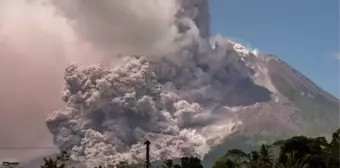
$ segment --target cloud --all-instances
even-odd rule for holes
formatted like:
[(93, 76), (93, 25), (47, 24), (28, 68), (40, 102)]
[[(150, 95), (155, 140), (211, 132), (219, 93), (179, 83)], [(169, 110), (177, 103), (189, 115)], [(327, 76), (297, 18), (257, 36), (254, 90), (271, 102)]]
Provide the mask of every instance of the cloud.
[(340, 61), (340, 52), (338, 52), (334, 54), (334, 57), (338, 60)]

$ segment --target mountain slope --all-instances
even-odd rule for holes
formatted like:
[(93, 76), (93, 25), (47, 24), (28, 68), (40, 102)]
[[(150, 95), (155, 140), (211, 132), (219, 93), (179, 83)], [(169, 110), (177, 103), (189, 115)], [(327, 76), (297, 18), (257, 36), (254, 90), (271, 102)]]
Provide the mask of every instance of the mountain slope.
[[(257, 56), (252, 53), (247, 56), (242, 58), (246, 63), (254, 72), (252, 78), (255, 82), (271, 91), (271, 99), (264, 102), (259, 101), (253, 105), (244, 107), (239, 111), (241, 120), (243, 124), (232, 134), (227, 137), (222, 144), (217, 146), (210, 152), (206, 156), (204, 160), (205, 167), (209, 167), (221, 156), (229, 149), (236, 148), (242, 149), (246, 151), (259, 147), (259, 143), (269, 143), (281, 138), (297, 135), (318, 136), (322, 135), (329, 136), (339, 125), (339, 100), (320, 88), (306, 77), (296, 70), (284, 62), (273, 55)], [(249, 92), (248, 88), (245, 92)]]

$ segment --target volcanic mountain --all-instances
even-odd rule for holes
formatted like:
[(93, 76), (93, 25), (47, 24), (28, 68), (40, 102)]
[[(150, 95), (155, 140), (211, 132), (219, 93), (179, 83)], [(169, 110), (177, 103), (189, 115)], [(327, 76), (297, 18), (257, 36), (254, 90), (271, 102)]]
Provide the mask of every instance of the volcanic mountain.
[(155, 160), (193, 155), (205, 158), (206, 165), (210, 165), (216, 159), (223, 154), (227, 148), (254, 146), (264, 141), (272, 141), (278, 138), (301, 134), (308, 135), (327, 134), (335, 130), (339, 123), (339, 100), (317, 86), (303, 75), (275, 56), (250, 51), (241, 45), (220, 36), (209, 37), (209, 16), (207, 0), (180, 1), (181, 8), (176, 15), (174, 23), (178, 32), (173, 44), (171, 52), (163, 53), (157, 58), (144, 55), (126, 55), (122, 63), (113, 67), (98, 64), (90, 66), (70, 65), (65, 71), (65, 84), (63, 97), (65, 108), (51, 113), (47, 120), (47, 125), (54, 138), (55, 143), (62, 150), (70, 150), (73, 160), (85, 163), (90, 166), (105, 165), (115, 160), (128, 160), (132, 162), (142, 161), (144, 157), (144, 147), (143, 143), (146, 139), (151, 141), (151, 157)]
[(251, 79), (238, 83), (230, 94), (233, 95), (229, 100), (234, 103), (232, 107), (220, 107), (225, 111), (236, 113), (243, 123), (238, 127), (234, 128), (234, 132), (225, 138), (222, 144), (215, 146), (206, 156), (204, 160), (205, 166), (209, 167), (229, 149), (237, 148), (247, 151), (258, 148), (261, 143), (270, 143), (276, 140), (297, 135), (318, 136), (322, 135), (329, 137), (331, 132), (335, 130), (338, 126), (339, 120), (339, 100), (335, 97), (323, 90), (306, 77), (283, 61), (273, 55), (251, 55), (241, 58), (253, 71)]

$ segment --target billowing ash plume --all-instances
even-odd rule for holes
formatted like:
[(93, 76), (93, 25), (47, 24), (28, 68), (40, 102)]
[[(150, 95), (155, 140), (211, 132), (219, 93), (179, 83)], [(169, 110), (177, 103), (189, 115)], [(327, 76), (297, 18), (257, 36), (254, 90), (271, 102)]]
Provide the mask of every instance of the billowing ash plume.
[[(221, 83), (225, 80), (235, 82), (242, 79), (233, 79), (233, 76), (240, 76), (239, 71), (233, 69), (237, 74), (226, 74), (232, 78), (218, 79), (214, 71), (208, 72), (203, 71), (198, 65), (186, 66), (185, 70), (168, 63), (153, 64), (141, 57), (136, 59), (132, 57), (126, 64), (112, 69), (98, 65), (83, 67), (76, 65), (70, 65), (65, 72), (65, 87), (63, 99), (66, 103), (66, 108), (51, 114), (47, 121), (48, 128), (55, 135), (54, 139), (56, 144), (62, 149), (70, 149), (75, 160), (85, 162), (89, 164), (105, 164), (117, 160), (139, 161), (144, 158), (145, 150), (143, 142), (147, 139), (152, 141), (151, 152), (153, 159), (161, 159), (192, 155), (202, 156), (208, 152), (211, 146), (217, 144), (212, 140), (219, 140), (229, 133), (229, 129), (238, 122), (236, 117), (232, 115), (215, 113), (211, 106), (224, 100), (218, 100), (222, 95), (217, 91), (228, 88)], [(224, 55), (223, 62), (230, 55)], [(187, 62), (195, 63), (193, 59)], [(210, 69), (207, 61), (206, 68)], [(204, 104), (202, 107), (196, 102)], [(218, 135), (213, 134), (218, 130)]]
[[(109, 164), (113, 161), (126, 160), (133, 162), (142, 160), (145, 154), (143, 142), (148, 139), (152, 142), (151, 149), (151, 155), (153, 160), (193, 155), (202, 157), (225, 136), (232, 132), (233, 128), (240, 123), (237, 114), (224, 110), (221, 114), (221, 109), (226, 102), (229, 92), (237, 83), (248, 79), (252, 71), (241, 61), (243, 56), (251, 54), (241, 46), (218, 36), (208, 40), (209, 32), (209, 16), (207, 0), (185, 0), (181, 1), (166, 1), (171, 7), (176, 6), (172, 23), (175, 29), (174, 35), (172, 24), (161, 31), (171, 32), (170, 52), (161, 52), (159, 59), (152, 59), (148, 56), (125, 56), (124, 64), (111, 67), (100, 65), (85, 66), (71, 65), (66, 69), (64, 77), (65, 83), (63, 97), (66, 107), (49, 115), (47, 125), (60, 149), (70, 150), (74, 160), (83, 162), (90, 166)], [(55, 2), (65, 16), (74, 21), (76, 31), (80, 27), (80, 35), (96, 45), (102, 46), (103, 43), (114, 48), (117, 41), (112, 37), (102, 36), (96, 33), (107, 34), (111, 25), (103, 29), (97, 30), (91, 19), (96, 11), (119, 2), (107, 1), (98, 1), (76, 0), (71, 2), (77, 4), (79, 11), (74, 11), (65, 7), (75, 6), (64, 4), (68, 1), (59, 0)], [(151, 44), (157, 44), (165, 39), (151, 39)], [(113, 19), (110, 13), (105, 17), (99, 15), (106, 21)], [(135, 42), (135, 39), (127, 39), (126, 43)], [(147, 1), (157, 4), (161, 1)], [(130, 49), (122, 49), (123, 53)], [(138, 15), (137, 12), (130, 15)]]
[(190, 154), (202, 154), (206, 152), (208, 147), (203, 137), (194, 130), (189, 127), (194, 121), (195, 116), (199, 115), (202, 111), (201, 107), (196, 103), (189, 103), (171, 92), (164, 89), (162, 85), (157, 81), (155, 75), (150, 69), (149, 63), (142, 58), (138, 59), (133, 59), (123, 66), (117, 69), (110, 69), (100, 66), (92, 66), (84, 68), (73, 65), (67, 68), (65, 74), (66, 87), (63, 98), (67, 103), (67, 108), (62, 111), (58, 111), (50, 115), (47, 123), (52, 133), (56, 135), (55, 140), (58, 145), (62, 148), (72, 148), (74, 156), (82, 161), (100, 160), (109, 162), (113, 160), (136, 160), (141, 159), (145, 149), (143, 143), (145, 139), (149, 139), (153, 142), (152, 149), (152, 156), (158, 156), (162, 159), (169, 157), (183, 156)]

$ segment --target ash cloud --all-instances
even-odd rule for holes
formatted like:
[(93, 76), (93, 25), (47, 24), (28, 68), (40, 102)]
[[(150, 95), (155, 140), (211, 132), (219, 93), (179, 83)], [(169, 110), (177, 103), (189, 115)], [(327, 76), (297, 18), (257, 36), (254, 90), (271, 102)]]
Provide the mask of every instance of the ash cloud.
[(109, 69), (105, 67), (97, 65), (83, 68), (73, 65), (67, 68), (65, 76), (66, 84), (63, 98), (67, 105), (65, 109), (61, 111), (57, 111), (50, 115), (47, 122), (48, 127), (55, 136), (54, 141), (63, 149), (72, 149), (73, 158), (78, 161), (96, 164), (102, 164), (109, 163), (113, 160), (122, 160), (137, 161), (143, 159), (144, 147), (143, 143), (147, 138), (153, 142), (152, 149), (152, 155), (159, 158), (153, 159), (162, 159), (173, 157), (184, 156), (190, 154), (201, 154), (207, 152), (208, 147), (204, 137), (188, 126), (191, 122), (195, 122), (194, 116), (198, 115), (203, 111), (197, 103), (189, 103), (184, 100), (178, 100), (177, 96), (168, 91), (164, 90), (154, 74), (150, 69), (149, 63), (142, 58), (138, 59), (133, 58), (127, 64), (115, 69)]
[[(204, 156), (209, 150), (228, 134), (232, 132), (232, 128), (240, 124), (238, 116), (223, 109), (225, 98), (237, 83), (247, 78), (250, 72), (240, 58), (251, 54), (238, 45), (219, 36), (209, 39), (209, 13), (207, 0), (146, 0), (142, 2), (129, 0), (124, 1), (106, 0), (91, 1), (87, 0), (34, 0), (30, 1), (20, 0), (16, 1), (4, 0), (0, 6), (0, 76), (4, 81), (1, 90), (0, 110), (2, 116), (8, 116), (6, 120), (22, 122), (21, 131), (27, 128), (27, 135), (21, 135), (13, 131), (1, 130), (6, 136), (0, 140), (10, 145), (16, 145), (8, 139), (22, 139), (22, 137), (43, 137), (44, 142), (34, 139), (26, 140), (27, 145), (48, 143), (50, 139), (43, 126), (30, 123), (43, 123), (42, 119), (48, 114), (47, 125), (58, 148), (71, 150), (72, 158), (93, 167), (99, 164), (108, 164), (113, 160), (139, 161), (144, 156), (143, 143), (146, 138), (152, 141), (152, 155), (161, 159), (186, 155)], [(3, 128), (15, 128), (11, 122), (3, 121)], [(61, 98), (65, 103), (60, 102), (60, 87), (65, 83)], [(28, 116), (33, 118), (29, 120), (22, 116)], [(55, 109), (61, 109), (51, 113)]]
[[(24, 1), (10, 1), (5, 0), (0, 2), (0, 77), (1, 81), (0, 94), (1, 94), (0, 101), (0, 141), (1, 147), (29, 147), (52, 146), (51, 137), (43, 122), (49, 111), (59, 108), (62, 104), (60, 100), (60, 92), (63, 80), (63, 69), (67, 66), (66, 62), (64, 46), (66, 40), (69, 36), (67, 27), (63, 24), (63, 20), (53, 16), (50, 10), (43, 8), (39, 5), (35, 4), (28, 4)], [(15, 151), (2, 151), (0, 153), (0, 159), (4, 157), (9, 157), (26, 160), (51, 151), (39, 150)]]
[[(113, 6), (108, 5), (105, 9), (100, 11), (96, 17), (111, 18), (106, 13), (115, 9), (120, 9), (120, 17), (110, 21), (112, 25), (119, 25), (122, 20), (130, 15), (131, 10), (140, 10), (137, 15), (130, 16), (131, 20), (137, 21), (140, 15), (147, 19), (140, 19), (147, 22), (144, 27), (142, 22), (137, 22), (130, 25), (130, 29), (126, 31), (121, 27), (107, 31), (102, 31), (99, 27), (112, 29), (104, 22), (96, 23), (90, 32), (93, 33), (90, 38), (84, 38), (82, 27), (73, 26), (74, 19), (66, 14), (62, 7), (49, 0), (2, 0), (0, 3), (0, 73), (1, 83), (0, 94), (2, 95), (0, 99), (0, 111), (1, 115), (0, 120), (1, 146), (10, 147), (27, 147), (52, 146), (51, 142), (51, 138), (44, 124), (44, 120), (50, 111), (60, 108), (63, 104), (60, 98), (63, 81), (63, 72), (69, 63), (77, 63), (89, 65), (99, 63), (113, 66), (119, 64), (122, 59), (115, 56), (118, 51), (104, 50), (101, 44), (92, 35), (101, 34), (101, 36), (116, 37), (109, 34), (119, 34), (119, 37), (124, 37), (128, 40), (120, 39), (112, 39), (110, 44), (112, 47), (116, 45), (123, 49), (127, 48), (132, 53), (136, 53), (149, 50), (152, 51), (156, 50), (158, 41), (162, 41), (165, 33), (164, 26), (168, 20), (163, 20), (162, 16), (156, 14), (164, 12), (163, 8), (152, 8), (156, 6), (140, 6), (139, 9), (135, 9), (136, 5), (135, 3), (132, 8), (125, 8), (128, 3), (118, 3)], [(37, 155), (44, 154), (46, 151), (37, 150), (18, 153), (14, 151), (0, 151), (0, 157), (5, 156), (22, 159), (28, 159)], [(147, 40), (143, 39), (145, 34), (150, 34), (151, 30), (158, 33), (151, 36), (154, 39)], [(159, 30), (155, 30), (156, 27), (146, 26), (151, 23), (158, 26)], [(149, 10), (154, 12), (152, 14), (154, 18), (150, 18)], [(84, 15), (81, 10), (78, 15)], [(159, 2), (157, 7), (163, 4)], [(71, 4), (70, 8), (76, 7)], [(79, 1), (72, 1), (75, 3), (81, 2)], [(67, 1), (60, 1), (61, 4)], [(85, 23), (85, 27), (90, 25)], [(139, 26), (144, 28), (138, 29)], [(133, 38), (137, 36), (141, 38)], [(30, 156), (26, 156), (28, 152)]]
[(163, 1), (157, 0), (134, 1), (134, 0), (115, 1), (111, 0), (98, 0), (94, 1), (90, 0), (75, 0), (71, 1), (67, 0), (53, 0), (53, 4), (58, 8), (61, 14), (70, 20), (71, 26), (75, 29), (82, 39), (90, 41), (97, 47), (108, 52), (111, 56), (114, 54), (120, 54), (127, 55), (134, 54), (143, 55), (158, 54), (166, 49), (176, 36), (176, 28), (173, 24), (174, 20), (174, 16), (177, 10), (177, 6), (176, 1), (172, 0)]
[[(110, 164), (112, 160), (126, 160), (130, 162), (137, 162), (144, 159), (144, 147), (143, 142), (147, 139), (152, 142), (151, 151), (153, 161), (190, 155), (202, 157), (214, 146), (220, 143), (223, 138), (232, 132), (232, 128), (237, 126), (241, 123), (236, 114), (223, 110), (226, 98), (235, 85), (249, 77), (250, 69), (243, 64), (240, 58), (251, 54), (245, 48), (219, 36), (209, 39), (204, 37), (208, 35), (207, 28), (200, 31), (199, 23), (208, 22), (207, 17), (200, 20), (200, 10), (207, 8), (206, 1), (181, 1), (177, 4), (183, 7), (177, 11), (174, 21), (170, 23), (177, 27), (177, 35), (171, 44), (171, 52), (165, 53), (160, 53), (159, 59), (152, 59), (148, 55), (124, 56), (126, 63), (111, 67), (100, 65), (84, 66), (72, 65), (67, 68), (64, 75), (65, 85), (63, 96), (66, 107), (50, 114), (47, 123), (49, 129), (54, 136), (54, 142), (62, 149), (70, 150), (73, 159), (91, 166)], [(85, 23), (74, 18), (77, 24)], [(101, 44), (94, 40), (95, 45)]]
[[(213, 78), (211, 74), (203, 72), (198, 66), (188, 66), (188, 69), (178, 69), (178, 67), (170, 67), (161, 70), (166, 74), (176, 71), (180, 74), (185, 74), (189, 76), (167, 76), (174, 78), (164, 84), (160, 83), (160, 68), (164, 68), (164, 64), (148, 62), (143, 56), (138, 58), (130, 58), (126, 64), (114, 68), (110, 68), (100, 65), (85, 66), (71, 65), (65, 70), (65, 85), (63, 95), (66, 107), (49, 115), (47, 125), (54, 137), (54, 142), (63, 150), (70, 150), (73, 159), (91, 166), (112, 164), (112, 160), (126, 160), (130, 162), (138, 162), (144, 159), (145, 150), (144, 141), (149, 139), (152, 143), (151, 152), (153, 161), (184, 156), (194, 156), (203, 157), (211, 148), (219, 143), (227, 135), (231, 132), (231, 128), (240, 124), (236, 116), (232, 114), (217, 114), (213, 109), (209, 109), (209, 105), (222, 102), (219, 100), (208, 100), (212, 98), (221, 97), (218, 93), (210, 96), (204, 96), (207, 92), (215, 93), (223, 87), (216, 83), (221, 81)], [(196, 97), (195, 94), (201, 94), (201, 100), (191, 99)], [(197, 79), (190, 79), (190, 75), (197, 75)], [(205, 102), (206, 104), (201, 106), (198, 102)], [(188, 92), (188, 89), (195, 87), (199, 90), (192, 89)], [(181, 92), (191, 95), (181, 95)], [(190, 74), (189, 69), (195, 73)]]

